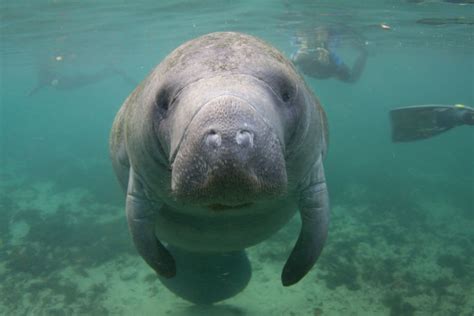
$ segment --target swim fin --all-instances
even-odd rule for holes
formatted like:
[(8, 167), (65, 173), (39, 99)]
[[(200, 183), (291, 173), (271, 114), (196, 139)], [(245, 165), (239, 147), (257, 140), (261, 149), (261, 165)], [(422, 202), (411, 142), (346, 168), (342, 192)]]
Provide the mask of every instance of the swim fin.
[(412, 106), (397, 108), (390, 111), (390, 116), (392, 131), (392, 142), (406, 142), (429, 138), (446, 131), (456, 126), (465, 124), (470, 125), (474, 125), (474, 108), (469, 107), (459, 104), (454, 105), (430, 105)]

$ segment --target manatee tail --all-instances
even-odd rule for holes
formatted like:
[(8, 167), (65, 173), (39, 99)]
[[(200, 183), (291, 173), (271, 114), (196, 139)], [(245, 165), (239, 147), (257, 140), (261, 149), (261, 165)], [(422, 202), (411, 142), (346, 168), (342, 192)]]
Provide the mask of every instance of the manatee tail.
[(234, 296), (244, 289), (247, 285), (251, 276), (251, 267), (245, 251), (206, 253), (198, 253), (190, 252), (179, 248), (167, 246), (168, 249), (174, 258), (176, 263), (176, 276), (172, 278), (167, 278), (159, 277), (162, 283), (171, 291), (180, 297), (195, 304), (202, 305), (210, 305), (217, 302)]

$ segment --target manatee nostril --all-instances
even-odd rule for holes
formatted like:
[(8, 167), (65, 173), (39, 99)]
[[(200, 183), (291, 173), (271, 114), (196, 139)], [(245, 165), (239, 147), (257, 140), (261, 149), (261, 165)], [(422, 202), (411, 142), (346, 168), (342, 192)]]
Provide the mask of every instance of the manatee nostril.
[(238, 145), (242, 146), (243, 147), (249, 147), (249, 148), (253, 147), (253, 140), (254, 136), (253, 133), (247, 130), (241, 130), (239, 131), (238, 131), (235, 138)]
[(211, 129), (207, 134), (205, 138), (205, 141), (207, 146), (216, 148), (220, 146), (222, 141), (221, 136), (213, 129)]

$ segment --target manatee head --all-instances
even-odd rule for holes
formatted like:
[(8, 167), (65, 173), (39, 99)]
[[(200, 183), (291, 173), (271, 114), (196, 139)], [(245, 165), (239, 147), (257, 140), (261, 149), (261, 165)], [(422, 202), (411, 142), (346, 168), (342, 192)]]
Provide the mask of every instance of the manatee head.
[(305, 144), (313, 104), (306, 101), (310, 98), (302, 80), (293, 67), (282, 54), (264, 42), (251, 36), (235, 33), (213, 33), (188, 42), (176, 49), (149, 76), (145, 85), (151, 104), (149, 117), (153, 120), (153, 129), (159, 151), (152, 154), (160, 156), (155, 159), (167, 163), (170, 170), (170, 196), (181, 202), (202, 205), (216, 211), (239, 208), (258, 201), (277, 197), (287, 194), (293, 175), (288, 173), (288, 160)]

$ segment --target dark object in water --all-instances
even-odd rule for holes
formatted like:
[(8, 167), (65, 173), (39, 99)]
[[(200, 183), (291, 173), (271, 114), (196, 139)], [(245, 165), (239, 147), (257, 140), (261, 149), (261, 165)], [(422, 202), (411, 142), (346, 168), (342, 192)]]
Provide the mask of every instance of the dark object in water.
[(398, 108), (390, 111), (390, 116), (392, 131), (392, 142), (406, 142), (429, 138), (446, 131), (458, 125), (474, 125), (474, 109), (460, 104), (454, 105), (429, 105), (413, 106)]
[(468, 25), (474, 25), (474, 20), (470, 18), (462, 17), (457, 17), (453, 18), (423, 18), (416, 21), (417, 24), (434, 25), (451, 25), (455, 24)]
[(474, 4), (474, 0), (444, 0), (444, 2), (454, 3), (459, 4)]
[[(457, 4), (463, 5), (466, 4), (474, 4), (474, 0), (442, 0), (445, 2)], [(406, 0), (406, 2), (411, 3), (422, 3), (426, 1), (424, 0)]]

